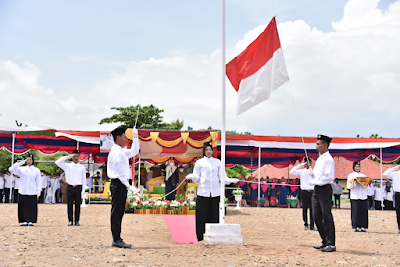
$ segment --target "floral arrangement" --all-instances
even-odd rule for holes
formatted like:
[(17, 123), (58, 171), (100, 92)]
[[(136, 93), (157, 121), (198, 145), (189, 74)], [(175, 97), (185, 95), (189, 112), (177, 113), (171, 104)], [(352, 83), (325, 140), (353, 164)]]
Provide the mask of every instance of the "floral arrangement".
[(125, 205), (125, 210), (130, 211), (134, 210), (135, 213), (144, 214), (190, 214), (189, 210), (195, 211), (196, 206), (196, 202), (187, 200), (183, 195), (177, 196), (176, 195), (176, 199), (171, 201), (163, 199), (156, 199), (151, 196), (151, 194), (141, 196), (138, 189), (129, 193)]
[(234, 196), (239, 195), (244, 195), (244, 191), (239, 188), (237, 189), (236, 189), (232, 191), (232, 195), (236, 195)]

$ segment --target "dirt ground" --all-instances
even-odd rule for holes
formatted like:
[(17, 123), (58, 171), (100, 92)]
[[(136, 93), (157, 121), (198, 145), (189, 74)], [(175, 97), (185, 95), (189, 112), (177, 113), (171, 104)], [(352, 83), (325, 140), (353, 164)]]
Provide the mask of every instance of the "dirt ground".
[(109, 218), (110, 205), (93, 205), (82, 209), (80, 227), (67, 227), (66, 204), (39, 204), (38, 224), (34, 227), (20, 227), (17, 221), (17, 204), (0, 204), (0, 266), (172, 266), (400, 266), (400, 236), (397, 232), (395, 211), (369, 211), (369, 228), (367, 233), (356, 233), (350, 226), (350, 213), (349, 204), (343, 204), (343, 209), (334, 209), (333, 214), (336, 226), (337, 252), (324, 253), (311, 247), (321, 242), (317, 231), (303, 231), (303, 226), (301, 209), (271, 208), (242, 208), (239, 212), (229, 208), (225, 223), (241, 223), (244, 245), (235, 245), (175, 244), (161, 215), (144, 215), (126, 214), (123, 219), (122, 236), (127, 243), (133, 244), (133, 249), (122, 249), (112, 248)]

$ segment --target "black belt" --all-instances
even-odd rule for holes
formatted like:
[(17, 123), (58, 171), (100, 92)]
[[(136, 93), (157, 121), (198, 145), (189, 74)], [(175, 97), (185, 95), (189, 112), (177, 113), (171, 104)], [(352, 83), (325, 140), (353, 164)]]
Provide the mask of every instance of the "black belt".
[(398, 194), (400, 194), (400, 192), (395, 192), (396, 196)]
[(69, 185), (68, 183), (68, 186), (72, 187), (76, 188), (74, 187), (83, 186), (81, 185)]
[(304, 191), (309, 192), (313, 192), (313, 190), (301, 190)]

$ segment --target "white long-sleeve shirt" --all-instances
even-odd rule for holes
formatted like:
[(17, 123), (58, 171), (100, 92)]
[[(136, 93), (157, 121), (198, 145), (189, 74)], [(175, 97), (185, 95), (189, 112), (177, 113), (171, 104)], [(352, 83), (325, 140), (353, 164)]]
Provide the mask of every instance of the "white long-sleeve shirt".
[(111, 179), (119, 179), (126, 187), (128, 190), (129, 186), (129, 159), (135, 156), (139, 153), (140, 146), (138, 138), (134, 138), (132, 144), (131, 149), (122, 148), (120, 145), (114, 144), (111, 149), (108, 156), (107, 167), (107, 176)]
[(389, 192), (386, 190), (386, 186), (384, 186), (384, 199), (389, 201), (393, 201), (393, 187), (390, 187), (390, 191)]
[(352, 186), (350, 182), (353, 178), (354, 179), (357, 177), (366, 177), (366, 175), (362, 173), (354, 171), (348, 175), (347, 182), (347, 188), (350, 189), (350, 199), (357, 199), (364, 200), (368, 198), (367, 193), (367, 188), (361, 185), (358, 181), (354, 181), (353, 185)]
[(374, 200), (377, 201), (383, 201), (383, 191), (381, 187), (374, 187)]
[(333, 159), (329, 152), (330, 151), (328, 151), (323, 154), (320, 154), (316, 162), (312, 176), (314, 178), (309, 181), (310, 185), (322, 186), (325, 185), (330, 184), (334, 181), (335, 169), (335, 164)]
[(341, 195), (343, 192), (342, 185), (339, 183), (333, 182), (335, 183), (331, 183), (332, 188), (334, 196), (335, 195)]
[(65, 163), (66, 160), (70, 158), (70, 156), (65, 156), (60, 158), (55, 162), (57, 166), (59, 166), (64, 172), (66, 177), (66, 181), (69, 185), (73, 186), (82, 185), (82, 191), (83, 193), (86, 188), (86, 170), (83, 166), (78, 163), (70, 162), (72, 163)]
[(392, 185), (393, 187), (393, 191), (396, 192), (400, 192), (400, 171), (394, 171), (400, 168), (400, 165), (399, 165), (391, 168), (390, 168), (383, 173), (383, 176), (387, 177), (387, 178), (392, 180), (393, 181)]
[(372, 183), (368, 185), (367, 190), (367, 196), (373, 196), (374, 194), (374, 188), (372, 184)]
[(19, 186), (20, 178), (15, 176), (14, 177), (14, 189), (19, 190)]
[(5, 183), (4, 179), (4, 175), (0, 175), (0, 189), (4, 189), (4, 183)]
[(4, 187), (7, 188), (12, 188), (14, 185), (14, 179), (12, 175), (13, 174), (5, 174), (4, 176), (5, 180)]
[[(193, 173), (187, 176), (195, 183), (198, 183), (197, 195), (205, 197), (215, 197), (220, 196), (220, 173), (221, 163), (219, 159), (213, 158), (203, 157), (196, 162)], [(225, 184), (230, 184), (239, 180), (233, 179), (227, 177), (224, 170), (225, 180)]]
[(41, 181), (40, 170), (32, 165), (31, 166), (27, 166), (21, 167), (24, 163), (25, 162), (18, 162), (14, 164), (9, 168), (10, 172), (16, 175), (20, 176), (19, 193), (19, 194), (24, 195), (36, 195), (40, 194), (42, 188), (41, 187)]
[(52, 189), (57, 190), (59, 188), (60, 178), (58, 177), (54, 177), (56, 178), (50, 178), (48, 181), (49, 188), (54, 188)]
[(43, 189), (47, 188), (48, 184), (48, 176), (44, 174), (41, 174), (40, 184), (42, 189)]
[(300, 186), (301, 190), (305, 190), (309, 191), (314, 189), (314, 185), (310, 185), (309, 182), (312, 178), (310, 174), (310, 173), (309, 169), (304, 168), (304, 169), (299, 170), (300, 167), (304, 165), (305, 164), (300, 164), (296, 166), (291, 169), (290, 174), (301, 177), (300, 178)]

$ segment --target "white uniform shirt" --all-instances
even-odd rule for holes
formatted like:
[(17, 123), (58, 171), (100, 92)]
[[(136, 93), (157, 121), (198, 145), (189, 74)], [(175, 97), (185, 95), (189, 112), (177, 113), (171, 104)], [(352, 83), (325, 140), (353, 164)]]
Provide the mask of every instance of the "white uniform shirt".
[(15, 176), (14, 177), (14, 189), (19, 190), (19, 186), (20, 178)]
[(393, 191), (396, 192), (400, 192), (400, 171), (394, 171), (400, 168), (400, 165), (399, 165), (391, 168), (390, 168), (383, 173), (383, 176), (387, 177), (387, 178), (392, 180), (393, 181), (392, 185), (393, 187)]
[(348, 175), (347, 182), (347, 188), (350, 189), (350, 199), (357, 199), (364, 200), (368, 198), (367, 193), (367, 188), (361, 185), (358, 181), (354, 181), (353, 185), (350, 184), (350, 180), (355, 178), (358, 177), (366, 177), (366, 175), (362, 173), (353, 171), (351, 174)]
[(86, 185), (91, 188), (93, 187), (93, 177), (90, 177), (86, 178)]
[(54, 177), (56, 178), (50, 178), (48, 182), (49, 188), (53, 188), (54, 190), (54, 191), (58, 189), (59, 187), (59, 177)]
[(41, 187), (40, 170), (32, 165), (30, 166), (26, 166), (22, 167), (20, 166), (24, 164), (24, 162), (17, 162), (10, 167), (9, 170), (12, 173), (19, 176), (20, 182), (19, 194), (24, 195), (39, 195), (41, 191)]
[(4, 174), (2, 175), (0, 175), (0, 189), (4, 189), (4, 182), (5, 184), (4, 178)]
[(82, 185), (82, 191), (83, 193), (86, 188), (86, 169), (81, 164), (72, 162), (70, 163), (65, 163), (66, 160), (70, 158), (70, 156), (65, 156), (60, 158), (55, 162), (57, 166), (58, 166), (64, 171), (66, 178), (66, 180), (67, 184), (73, 186)]
[(129, 187), (129, 158), (136, 156), (139, 152), (140, 146), (138, 138), (134, 138), (131, 149), (122, 148), (122, 147), (114, 143), (108, 155), (107, 168), (107, 176), (111, 179), (119, 179), (128, 189)]
[(299, 170), (300, 167), (304, 165), (300, 164), (292, 168), (292, 169), (290, 172), (290, 174), (301, 177), (300, 178), (300, 186), (301, 190), (305, 190), (309, 191), (314, 189), (314, 185), (310, 185), (309, 182), (312, 178), (310, 174), (310, 173), (309, 169), (304, 168), (304, 169)]
[(330, 151), (328, 151), (323, 154), (320, 154), (316, 162), (312, 175), (313, 179), (310, 180), (310, 184), (313, 185), (321, 186), (325, 185), (330, 184), (334, 181), (335, 169), (335, 164), (333, 159), (329, 152)]
[(4, 187), (7, 188), (12, 188), (14, 183), (14, 179), (12, 175), (13, 174), (5, 174), (4, 176), (5, 180)]
[[(220, 196), (220, 172), (221, 164), (220, 160), (212, 157), (208, 158), (209, 157), (204, 157), (200, 159), (195, 163), (193, 174), (188, 176), (193, 182), (198, 183), (197, 195), (205, 197), (215, 197)], [(225, 180), (225, 184), (230, 184), (238, 180), (236, 179), (232, 179), (227, 177), (224, 170)]]
[(377, 201), (383, 201), (383, 192), (382, 188), (376, 186), (375, 188), (374, 186), (374, 200)]
[(384, 199), (390, 201), (394, 202), (393, 201), (393, 187), (390, 187), (390, 191), (388, 192), (387, 193), (386, 186), (384, 186), (384, 195), (385, 193)]
[(334, 182), (332, 183), (331, 184), (334, 196), (335, 195), (341, 195), (343, 191), (342, 185), (339, 183)]
[(372, 184), (372, 182), (369, 186), (368, 184), (367, 191), (367, 196), (373, 196), (374, 194), (374, 188)]
[(48, 176), (44, 174), (41, 174), (40, 184), (42, 189), (47, 188), (48, 184)]

